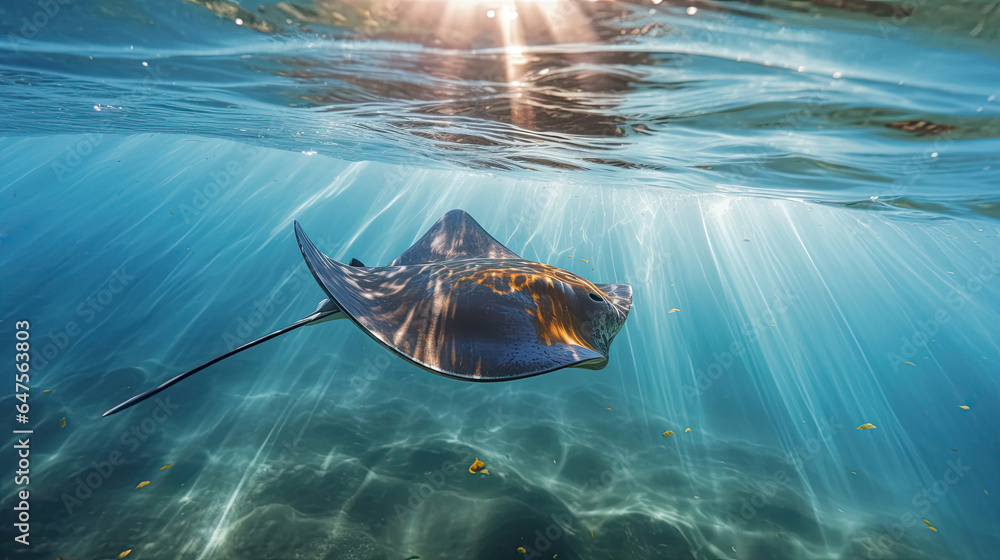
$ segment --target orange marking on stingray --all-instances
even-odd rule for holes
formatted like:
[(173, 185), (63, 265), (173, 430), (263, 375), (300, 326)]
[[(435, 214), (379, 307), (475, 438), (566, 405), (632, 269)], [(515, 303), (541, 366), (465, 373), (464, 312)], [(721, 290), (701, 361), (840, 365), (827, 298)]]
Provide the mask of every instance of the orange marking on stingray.
[(532, 316), (540, 340), (550, 347), (555, 343), (573, 344), (587, 348), (592, 349), (591, 345), (583, 339), (582, 335), (572, 320), (573, 316), (564, 298), (560, 292), (543, 303), (539, 294), (532, 294), (535, 305), (535, 312), (528, 312)]
[(479, 270), (469, 275), (458, 278), (455, 282), (456, 287), (464, 281), (474, 281), (501, 296), (523, 291), (532, 287), (545, 289), (546, 293), (542, 294), (535, 292), (531, 294), (535, 310), (525, 308), (534, 321), (539, 341), (549, 346), (556, 344), (569, 344), (579, 346), (593, 350), (592, 345), (585, 340), (574, 320), (574, 316), (562, 291), (557, 288), (555, 280), (582, 287), (590, 291), (602, 293), (596, 286), (584, 279), (553, 266), (540, 263), (532, 263), (526, 267), (496, 268)]

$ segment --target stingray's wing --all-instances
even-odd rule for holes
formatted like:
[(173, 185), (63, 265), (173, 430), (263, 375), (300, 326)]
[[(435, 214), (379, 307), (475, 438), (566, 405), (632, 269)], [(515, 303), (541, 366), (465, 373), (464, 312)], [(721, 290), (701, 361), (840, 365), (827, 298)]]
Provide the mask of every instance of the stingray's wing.
[(496, 240), (487, 232), (466, 212), (457, 209), (448, 212), (441, 218), (417, 241), (389, 265), (394, 266), (430, 263), (473, 258), (514, 259), (520, 258)]
[[(606, 356), (573, 340), (554, 337), (551, 332), (567, 332), (563, 329), (547, 329), (544, 337), (539, 334), (539, 323), (529, 310), (534, 305), (530, 294), (518, 291), (502, 293), (476, 281), (457, 281), (476, 267), (493, 261), (489, 259), (468, 259), (457, 262), (369, 268), (350, 267), (329, 258), (317, 249), (296, 222), (295, 232), (304, 257), (315, 278), (329, 296), (355, 324), (382, 345), (424, 369), (444, 376), (474, 381), (500, 381), (531, 376), (570, 366), (598, 366), (606, 362)], [(505, 266), (516, 266), (524, 261), (502, 261)], [(546, 322), (541, 328), (553, 326)]]

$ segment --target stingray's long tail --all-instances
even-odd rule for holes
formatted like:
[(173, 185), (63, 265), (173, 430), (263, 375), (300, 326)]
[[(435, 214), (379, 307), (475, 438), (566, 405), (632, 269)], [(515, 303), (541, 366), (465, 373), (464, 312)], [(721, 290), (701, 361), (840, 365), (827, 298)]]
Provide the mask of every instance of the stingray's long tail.
[(102, 416), (108, 416), (119, 412), (153, 396), (188, 377), (218, 362), (271, 339), (311, 323), (333, 319), (332, 315), (342, 312), (337, 305), (329, 300), (324, 300), (315, 312), (285, 327), (239, 347), (191, 370), (175, 377), (167, 381), (155, 388), (135, 396), (105, 412)]

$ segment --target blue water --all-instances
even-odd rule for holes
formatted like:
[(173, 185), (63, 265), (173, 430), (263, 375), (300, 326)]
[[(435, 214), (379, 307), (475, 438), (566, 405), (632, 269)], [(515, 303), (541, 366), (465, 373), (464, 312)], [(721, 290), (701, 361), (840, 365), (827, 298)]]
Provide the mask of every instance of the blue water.
[[(9, 433), (0, 452), (3, 558), (135, 558), (522, 559), (987, 559), (1000, 547), (1000, 98), (1000, 9), (995, 3), (771, 2), (337, 2), (242, 4), (213, 1), (54, 0), (0, 5), (0, 163), (1, 353), (9, 376), (0, 404), (8, 430), (30, 428), (30, 483), (16, 482), (18, 434)], [(465, 209), (495, 238), (526, 259), (557, 265), (593, 281), (632, 284), (635, 304), (603, 370), (569, 369), (504, 384), (468, 384), (428, 374), (391, 354), (345, 320), (306, 327), (231, 358), (116, 416), (100, 415), (122, 400), (309, 313), (324, 296), (302, 260), (291, 227), (295, 219), (332, 258), (386, 265), (453, 207)], [(15, 422), (15, 321), (31, 322), (30, 422)], [(29, 489), (29, 546), (16, 542), (19, 491)], [(467, 472), (478, 457), (490, 474)]]

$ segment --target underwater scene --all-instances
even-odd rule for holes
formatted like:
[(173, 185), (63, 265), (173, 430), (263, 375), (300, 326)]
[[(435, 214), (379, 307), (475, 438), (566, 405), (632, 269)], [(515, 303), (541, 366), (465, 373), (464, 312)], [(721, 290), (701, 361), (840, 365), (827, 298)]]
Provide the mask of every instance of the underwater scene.
[(1000, 544), (1000, 4), (994, 0), (262, 0), (4, 0), (0, 2), (0, 357), (4, 366), (0, 410), (6, 429), (0, 454), (0, 559), (610, 560), (615, 559), (840, 560), (996, 559)]

